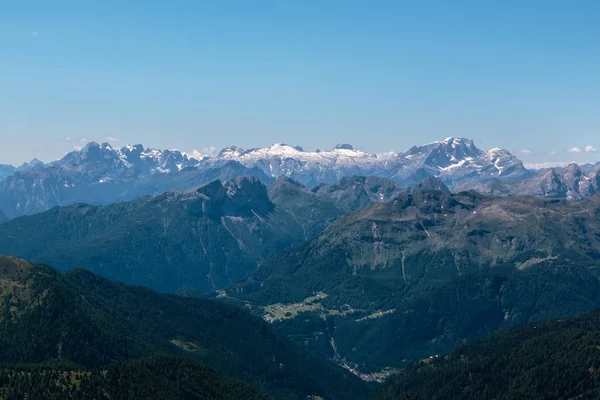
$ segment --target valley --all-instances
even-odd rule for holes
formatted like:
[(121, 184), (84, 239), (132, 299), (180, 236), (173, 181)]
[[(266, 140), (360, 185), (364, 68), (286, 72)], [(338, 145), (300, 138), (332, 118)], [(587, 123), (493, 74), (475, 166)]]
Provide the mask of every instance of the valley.
[[(343, 370), (366, 384), (381, 384), (419, 360), (428, 363), (462, 345), (510, 327), (538, 321), (577, 315), (600, 307), (600, 205), (598, 197), (588, 195), (572, 199), (482, 194), (472, 190), (454, 192), (444, 182), (445, 177), (430, 176), (407, 188), (386, 177), (354, 176), (309, 187), (287, 176), (272, 180), (248, 176), (205, 183), (191, 190), (169, 192), (140, 199), (99, 206), (83, 204), (55, 208), (36, 214), (0, 221), (0, 252), (59, 267), (60, 271), (77, 271), (81, 266), (107, 278), (184, 296), (209, 298), (250, 312), (307, 354)], [(202, 342), (173, 336), (164, 342), (181, 352), (203, 359), (211, 352)], [(454, 188), (469, 186), (465, 180)], [(505, 181), (504, 186), (523, 184)], [(432, 148), (445, 148), (444, 141)]]
[[(39, 382), (43, 391), (61, 392), (79, 389), (67, 383), (55, 387), (56, 373), (73, 376), (74, 370), (84, 382), (82, 391), (109, 390), (105, 398), (112, 398), (111, 390), (135, 390), (143, 385), (175, 393), (179, 390), (198, 392), (210, 391), (209, 387), (221, 385), (235, 392), (248, 392), (258, 399), (261, 392), (278, 399), (300, 400), (312, 395), (330, 399), (354, 399), (367, 393), (367, 389), (360, 380), (341, 368), (314, 358), (296, 347), (267, 323), (241, 309), (209, 300), (160, 294), (145, 288), (125, 285), (109, 281), (84, 270), (76, 270), (62, 274), (51, 268), (11, 257), (0, 256), (0, 340), (0, 356), (9, 380), (20, 382), (24, 377), (10, 371), (28, 371), (45, 376), (53, 380)], [(111, 382), (127, 378), (131, 385), (110, 389)], [(196, 381), (184, 382), (191, 375), (200, 377)], [(235, 378), (234, 382), (222, 377)]]
[[(574, 315), (600, 307), (600, 277), (598, 198), (593, 197), (580, 202), (526, 198), (487, 197), (471, 192), (453, 194), (439, 182), (429, 181), (387, 203), (375, 204), (339, 218), (315, 238), (264, 263), (246, 280), (234, 286), (227, 292), (257, 307), (257, 314), (266, 309), (270, 321), (299, 345), (323, 357), (341, 360), (362, 373), (377, 372), (387, 368), (401, 368), (413, 360), (426, 358), (433, 354), (442, 354), (458, 345), (489, 334), (501, 328), (549, 318)], [(319, 305), (307, 304), (306, 300), (317, 293), (327, 293), (319, 301)], [(327, 337), (333, 338), (336, 346), (334, 351)]]
[(332, 1), (314, 0), (160, 1), (0, 1), (0, 389), (1, 400), (600, 400), (600, 57), (600, 1)]

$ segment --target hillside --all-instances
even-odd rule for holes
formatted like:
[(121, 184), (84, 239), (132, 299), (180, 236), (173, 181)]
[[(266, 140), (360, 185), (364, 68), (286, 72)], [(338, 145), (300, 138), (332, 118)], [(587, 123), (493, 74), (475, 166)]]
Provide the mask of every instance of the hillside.
[(338, 181), (329, 183), (322, 183), (312, 188), (311, 192), (322, 198), (325, 198), (334, 203), (336, 207), (344, 211), (345, 213), (362, 209), (371, 204), (389, 201), (399, 195), (408, 192), (410, 188), (404, 188), (399, 185), (390, 179), (372, 176), (351, 176), (342, 178)]
[[(224, 181), (214, 181), (191, 192), (168, 192), (158, 196), (105, 206), (76, 205), (54, 209), (38, 214), (17, 218), (0, 226), (0, 252), (55, 266), (62, 270), (83, 267), (108, 278), (149, 287), (164, 292), (198, 293), (220, 289), (244, 277), (266, 259), (317, 235), (330, 223), (344, 213), (339, 200), (359, 191), (354, 184), (341, 184), (325, 193), (316, 192), (288, 178), (280, 178), (267, 188), (257, 178), (245, 177)], [(361, 202), (343, 206), (354, 209), (376, 201), (388, 201), (396, 186), (388, 183), (385, 193), (377, 191), (377, 185), (359, 187), (363, 192), (370, 190), (370, 197), (365, 193)], [(377, 180), (377, 178), (353, 178), (355, 182)]]
[(95, 399), (100, 400), (121, 399), (125, 400), (150, 399), (175, 400), (183, 399), (196, 400), (231, 400), (246, 399), (251, 400), (268, 399), (249, 386), (237, 380), (224, 377), (197, 361), (189, 358), (168, 356), (156, 356), (142, 359), (122, 361), (111, 365), (100, 371), (83, 369), (73, 366), (51, 364), (23, 366), (4, 366), (0, 371), (0, 398), (19, 399), (27, 398), (43, 400), (52, 400), (69, 399), (78, 400)]
[(295, 216), (297, 221), (304, 226), (302, 220), (308, 221), (309, 225), (305, 227), (305, 238), (309, 239), (321, 232), (326, 226), (338, 217), (348, 212), (362, 209), (371, 204), (389, 201), (401, 193), (405, 193), (410, 189), (401, 187), (389, 179), (374, 177), (355, 176), (343, 178), (339, 181), (326, 184), (320, 184), (314, 187), (310, 188), (292, 179), (282, 176), (275, 180), (268, 188), (268, 198), (279, 207), (288, 211)]
[(244, 277), (265, 258), (298, 244), (324, 227), (323, 221), (330, 221), (341, 213), (335, 208), (326, 209), (314, 220), (301, 214), (295, 215), (282, 207), (278, 207), (269, 200), (266, 187), (255, 178), (239, 178), (227, 182), (215, 181), (192, 192), (169, 192), (159, 196), (106, 206), (77, 205), (53, 209), (40, 214), (17, 218), (0, 226), (0, 252), (29, 259), (35, 262), (51, 264), (62, 270), (84, 267), (111, 279), (142, 285), (166, 292), (174, 292), (179, 290), (208, 291), (215, 290)]
[(373, 396), (373, 400), (394, 400), (407, 398), (407, 394), (414, 400), (457, 400), (476, 399), (485, 400), (542, 399), (596, 399), (600, 397), (600, 376), (592, 374), (600, 365), (600, 312), (596, 312), (576, 318), (550, 321), (529, 325), (522, 328), (504, 330), (486, 339), (459, 348), (447, 354), (410, 365), (401, 373), (391, 378), (388, 383)]
[[(247, 301), (299, 344), (305, 345), (316, 353), (371, 372), (400, 367), (409, 361), (446, 351), (469, 340), (486, 335), (502, 327), (585, 312), (600, 306), (600, 253), (600, 198), (594, 197), (578, 202), (527, 197), (487, 197), (471, 192), (452, 194), (445, 187), (431, 191), (431, 181), (425, 188), (341, 217), (316, 238), (265, 263), (248, 279), (229, 289), (230, 295)], [(311, 298), (318, 293), (317, 305), (297, 307), (293, 305)], [(283, 316), (273, 309), (289, 311), (292, 317)], [(310, 313), (296, 315), (297, 310)]]
[[(70, 158), (45, 166), (38, 166), (30, 169), (20, 170), (0, 183), (0, 209), (10, 218), (43, 212), (58, 206), (67, 206), (80, 203), (95, 205), (107, 205), (119, 202), (130, 201), (146, 196), (160, 194), (167, 191), (181, 190), (185, 191), (218, 180), (228, 180), (242, 176), (255, 177), (268, 184), (273, 180), (259, 170), (245, 167), (234, 161), (228, 162), (214, 168), (198, 168), (191, 165), (185, 166), (172, 160), (168, 162), (172, 165), (165, 169), (159, 166), (150, 167), (141, 161), (142, 166), (135, 167), (121, 160), (115, 160), (111, 150), (103, 149), (106, 154), (93, 157), (86, 154), (84, 150)], [(97, 148), (91, 145), (90, 151), (95, 154)]]
[(23, 260), (0, 256), (0, 296), (3, 300), (0, 310), (0, 364), (12, 364), (69, 363), (79, 368), (102, 369), (116, 362), (141, 358), (163, 353), (194, 358), (217, 370), (220, 374), (241, 379), (277, 399), (302, 399), (309, 395), (318, 395), (328, 399), (352, 399), (366, 392), (359, 380), (337, 368), (312, 359), (292, 346), (284, 337), (273, 330), (266, 323), (242, 310), (208, 300), (162, 295), (141, 287), (131, 287), (109, 281), (84, 270), (76, 270), (62, 275), (49, 267), (31, 264)]

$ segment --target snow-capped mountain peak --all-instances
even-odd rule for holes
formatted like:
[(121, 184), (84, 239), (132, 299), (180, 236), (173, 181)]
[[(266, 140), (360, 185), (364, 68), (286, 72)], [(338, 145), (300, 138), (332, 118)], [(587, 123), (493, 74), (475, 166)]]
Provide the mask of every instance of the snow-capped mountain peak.
[(307, 185), (337, 180), (344, 176), (353, 175), (372, 175), (392, 178), (403, 184), (412, 184), (428, 176), (438, 176), (450, 185), (465, 179), (480, 179), (492, 177), (508, 177), (527, 173), (520, 160), (507, 151), (499, 148), (483, 151), (477, 148), (471, 139), (449, 137), (440, 141), (413, 147), (404, 153), (386, 153), (379, 156), (357, 149), (348, 144), (339, 144), (329, 151), (305, 151), (301, 147), (278, 143), (268, 147), (245, 150), (233, 146), (222, 150), (216, 158), (206, 161), (215, 164), (226, 160), (236, 161), (247, 167), (260, 169), (271, 177), (285, 176), (293, 178)]
[(337, 144), (333, 149), (334, 150), (354, 150), (353, 146), (349, 144), (343, 143), (339, 143), (341, 144)]
[[(207, 180), (222, 176), (233, 177), (246, 175), (257, 176), (266, 181), (282, 176), (291, 178), (307, 186), (333, 182), (350, 176), (369, 176), (391, 179), (404, 186), (409, 186), (428, 177), (437, 177), (449, 187), (467, 181), (480, 181), (490, 179), (517, 180), (530, 175), (521, 162), (506, 150), (496, 148), (486, 151), (479, 150), (470, 139), (449, 137), (441, 141), (414, 147), (403, 153), (390, 152), (378, 155), (357, 149), (346, 143), (338, 144), (330, 150), (308, 151), (299, 146), (277, 143), (267, 147), (244, 150), (234, 146), (223, 149), (216, 157), (204, 157), (198, 160), (176, 149), (164, 150), (145, 147), (138, 144), (114, 148), (108, 143), (91, 142), (81, 149), (67, 154), (61, 159), (48, 165), (38, 164), (35, 168), (19, 170), (5, 168), (5, 179), (0, 186), (0, 195), (8, 193), (5, 208), (11, 216), (37, 211), (56, 205), (63, 205), (73, 201), (100, 203), (151, 193), (158, 188), (189, 188)], [(599, 186), (595, 180), (589, 179), (583, 184)]]

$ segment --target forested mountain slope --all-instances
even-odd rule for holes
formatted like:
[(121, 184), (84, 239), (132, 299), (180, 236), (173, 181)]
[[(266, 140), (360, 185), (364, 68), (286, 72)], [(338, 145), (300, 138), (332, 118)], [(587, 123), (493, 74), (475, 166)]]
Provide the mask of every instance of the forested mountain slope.
[(447, 354), (410, 365), (401, 373), (391, 378), (384, 388), (380, 389), (372, 398), (379, 400), (392, 400), (409, 398), (415, 400), (465, 400), (469, 399), (488, 400), (505, 400), (520, 399), (543, 400), (595, 399), (600, 398), (600, 376), (594, 373), (600, 366), (600, 313), (597, 311), (580, 317), (536, 323), (517, 329), (507, 329), (493, 335), (488, 338), (459, 348)]
[[(108, 278), (145, 286), (166, 292), (196, 293), (216, 290), (244, 277), (266, 259), (299, 244), (321, 232), (328, 224), (343, 214), (346, 207), (354, 209), (376, 201), (388, 200), (398, 187), (393, 185), (363, 184), (378, 178), (355, 178), (324, 193), (314, 191), (288, 178), (280, 178), (267, 189), (256, 177), (242, 177), (223, 182), (218, 180), (190, 192), (168, 192), (158, 196), (105, 206), (76, 205), (54, 209), (38, 214), (16, 218), (0, 227), (0, 252), (52, 265), (62, 270), (83, 267)], [(360, 203), (341, 206), (339, 198), (345, 198), (351, 193), (365, 193)]]
[[(445, 187), (429, 182), (425, 187), (383, 204), (376, 204), (338, 219), (316, 238), (265, 263), (250, 278), (229, 289), (230, 295), (247, 301), (291, 337), (320, 354), (371, 371), (400, 366), (411, 360), (446, 351), (468, 340), (487, 335), (501, 327), (585, 312), (600, 306), (600, 197), (594, 197), (578, 202), (528, 197), (486, 197), (473, 192), (451, 194)], [(293, 308), (294, 304), (316, 295), (318, 306)], [(283, 304), (286, 311), (300, 310), (308, 313), (286, 317), (273, 310)]]
[[(142, 285), (166, 292), (193, 290), (208, 291), (217, 289), (245, 276), (267, 257), (302, 242), (307, 234), (315, 232), (313, 226), (322, 226), (322, 220), (314, 221), (277, 206), (269, 200), (266, 187), (255, 178), (239, 178), (227, 182), (215, 181), (192, 192), (169, 192), (159, 196), (106, 206), (77, 205), (53, 209), (43, 213), (15, 219), (0, 226), (0, 252), (50, 264), (62, 270), (83, 267), (111, 279)], [(331, 220), (341, 213), (332, 208)]]
[(31, 365), (4, 365), (0, 372), (0, 399), (11, 399), (60, 400), (64, 399), (81, 400), (111, 400), (115, 399), (130, 400), (158, 399), (165, 400), (178, 400), (182, 399), (195, 400), (237, 400), (241, 399), (256, 400), (266, 400), (267, 396), (259, 393), (247, 384), (221, 375), (197, 361), (189, 358), (169, 356), (155, 356), (136, 360), (128, 360), (109, 365), (104, 370), (91, 370), (76, 366), (52, 363)]
[(343, 370), (320, 361), (316, 361), (297, 349), (266, 323), (250, 315), (246, 311), (208, 300), (158, 294), (146, 288), (125, 286), (96, 276), (86, 270), (75, 270), (62, 275), (49, 267), (31, 264), (23, 260), (1, 256), (0, 261), (0, 297), (4, 300), (0, 306), (0, 364), (27, 364), (70, 363), (78, 368), (102, 369), (113, 363), (161, 354), (185, 356), (198, 360), (227, 376), (238, 378), (277, 399), (303, 399), (310, 395), (318, 395), (328, 399), (354, 399), (366, 392), (362, 382)]

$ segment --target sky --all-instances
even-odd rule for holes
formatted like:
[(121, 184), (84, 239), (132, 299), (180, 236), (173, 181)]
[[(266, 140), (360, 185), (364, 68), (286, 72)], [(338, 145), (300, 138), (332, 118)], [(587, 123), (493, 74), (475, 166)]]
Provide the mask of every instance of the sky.
[(471, 138), (479, 148), (505, 147), (528, 164), (586, 163), (600, 160), (600, 101), (600, 2), (595, 0), (408, 0), (143, 0), (0, 0), (0, 163), (19, 164), (35, 157), (49, 162), (92, 140), (118, 146), (131, 143), (211, 154), (228, 145), (250, 148), (286, 143), (310, 149), (327, 149), (341, 142), (372, 152), (400, 151), (450, 136)]

